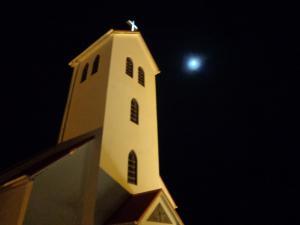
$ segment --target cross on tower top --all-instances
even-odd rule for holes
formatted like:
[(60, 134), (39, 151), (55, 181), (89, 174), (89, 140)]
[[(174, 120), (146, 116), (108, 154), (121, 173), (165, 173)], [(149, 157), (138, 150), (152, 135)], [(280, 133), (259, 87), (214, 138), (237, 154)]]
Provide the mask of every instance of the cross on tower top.
[(130, 21), (132, 20), (128, 20), (126, 23), (130, 26), (131, 26), (131, 31), (134, 31), (138, 29), (139, 28), (135, 25), (135, 21), (134, 20)]

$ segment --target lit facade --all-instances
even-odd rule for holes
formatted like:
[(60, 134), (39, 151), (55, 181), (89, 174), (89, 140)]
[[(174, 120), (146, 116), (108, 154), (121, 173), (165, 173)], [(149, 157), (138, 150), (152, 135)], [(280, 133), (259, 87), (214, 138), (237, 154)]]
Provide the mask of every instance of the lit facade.
[[(6, 192), (0, 192), (0, 199), (8, 195), (8, 188), (19, 175), (25, 177), (29, 181), (24, 183), (23, 197), (26, 201), (22, 203), (23, 213), (17, 223), (10, 222), (6, 225), (29, 224), (49, 225), (54, 224), (82, 224), (87, 225), (122, 224), (183, 224), (176, 211), (177, 207), (160, 176), (159, 165), (155, 77), (160, 72), (140, 33), (135, 31), (118, 31), (110, 30), (73, 60), (69, 64), (73, 69), (72, 81), (70, 85), (69, 95), (59, 137), (58, 146), (64, 154), (52, 156), (53, 152), (45, 153), (40, 159), (51, 158), (51, 162), (38, 168), (34, 166), (38, 159), (28, 162), (28, 167), (37, 168), (35, 173), (26, 175), (26, 170), (16, 171), (16, 175), (4, 182)], [(51, 219), (47, 220), (43, 219), (52, 206)], [(67, 182), (68, 175), (74, 179), (74, 183)], [(65, 143), (73, 143), (74, 139), (77, 144), (65, 147)], [(74, 189), (73, 195), (64, 192)], [(85, 136), (96, 131), (97, 135)], [(0, 214), (6, 210), (2, 206)], [(69, 212), (62, 215), (62, 211)], [(79, 141), (84, 137), (84, 141)]]

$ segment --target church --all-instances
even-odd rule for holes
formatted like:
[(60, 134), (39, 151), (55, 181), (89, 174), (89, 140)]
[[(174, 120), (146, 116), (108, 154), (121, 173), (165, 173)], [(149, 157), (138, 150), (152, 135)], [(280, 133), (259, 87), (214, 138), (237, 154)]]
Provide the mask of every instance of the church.
[(72, 78), (57, 145), (26, 161), (22, 162), (0, 175), (0, 225), (146, 225), (165, 224), (184, 225), (176, 211), (177, 206), (162, 179), (159, 170), (158, 133), (156, 103), (156, 85), (155, 78), (160, 72), (142, 36), (133, 21), (129, 21), (132, 30), (110, 30), (75, 58), (69, 64), (73, 70)]

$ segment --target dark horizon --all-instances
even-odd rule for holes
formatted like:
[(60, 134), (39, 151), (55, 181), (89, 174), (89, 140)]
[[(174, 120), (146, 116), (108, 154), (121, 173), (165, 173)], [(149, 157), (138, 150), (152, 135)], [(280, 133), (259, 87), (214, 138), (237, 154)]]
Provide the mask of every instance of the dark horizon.
[[(177, 12), (184, 12), (184, 8), (176, 8), (176, 12), (158, 12), (156, 15), (116, 16), (100, 13), (101, 6), (82, 8), (81, 15), (75, 10), (59, 8), (56, 12), (42, 6), (40, 10), (29, 9), (19, 13), (13, 10), (3, 29), (4, 59), (4, 80), (2, 89), (4, 102), (4, 154), (1, 158), (0, 170), (6, 169), (18, 161), (23, 160), (56, 144), (68, 93), (72, 72), (68, 62), (110, 29), (129, 29), (125, 22), (129, 19), (135, 20), (153, 56), (162, 72), (157, 77), (157, 100), (159, 147), (161, 174), (179, 207), (178, 211), (185, 224), (237, 225), (244, 224), (299, 224), (296, 195), (299, 190), (299, 172), (300, 168), (295, 138), (297, 109), (295, 78), (299, 73), (299, 36), (297, 29), (299, 21), (292, 6), (261, 4), (248, 6), (225, 3), (210, 5), (204, 1), (199, 9), (180, 16)], [(182, 69), (183, 58), (190, 53), (201, 53), (207, 58), (202, 71), (196, 74), (186, 74)]]

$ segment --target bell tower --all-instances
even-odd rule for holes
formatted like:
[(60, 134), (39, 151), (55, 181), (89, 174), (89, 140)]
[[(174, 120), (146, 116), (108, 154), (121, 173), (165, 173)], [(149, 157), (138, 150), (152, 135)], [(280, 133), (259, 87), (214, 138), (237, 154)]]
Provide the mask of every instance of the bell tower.
[(133, 29), (133, 31), (121, 31), (111, 30), (99, 39), (69, 63), (73, 70), (73, 75), (63, 121), (58, 142), (67, 140), (98, 128), (102, 129), (100, 167), (129, 192), (133, 194), (162, 188), (162, 183), (159, 173), (158, 143), (155, 78), (159, 70), (140, 32)]

